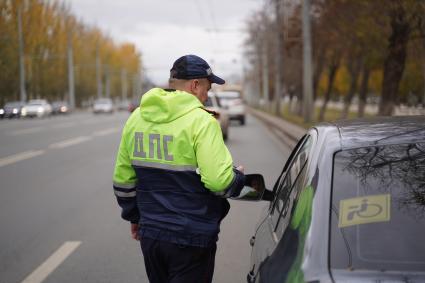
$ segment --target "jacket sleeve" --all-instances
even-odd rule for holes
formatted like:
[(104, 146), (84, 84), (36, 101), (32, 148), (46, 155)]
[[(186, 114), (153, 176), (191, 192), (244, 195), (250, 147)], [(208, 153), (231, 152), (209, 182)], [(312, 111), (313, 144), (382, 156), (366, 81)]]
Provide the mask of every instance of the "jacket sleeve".
[(120, 144), (116, 159), (116, 161), (113, 176), (113, 187), (116, 198), (119, 205), (122, 209), (121, 217), (126, 220), (132, 223), (138, 223), (139, 219), (139, 212), (137, 207), (136, 194), (136, 188), (137, 180), (135, 172), (131, 164), (130, 156), (128, 151), (127, 140), (127, 136), (124, 128), (122, 135)]
[(207, 121), (200, 126), (195, 138), (195, 152), (202, 182), (204, 183), (205, 187), (215, 194), (226, 198), (231, 197), (238, 196), (244, 185), (245, 178), (244, 174), (233, 168), (233, 161), (231, 155), (224, 142), (219, 123), (213, 117), (209, 116)]

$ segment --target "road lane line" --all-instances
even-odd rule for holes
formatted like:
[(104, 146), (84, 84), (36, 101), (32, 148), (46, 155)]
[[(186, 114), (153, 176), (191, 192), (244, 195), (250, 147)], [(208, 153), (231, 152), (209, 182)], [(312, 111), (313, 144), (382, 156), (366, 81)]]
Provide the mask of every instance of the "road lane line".
[(57, 250), (45, 261), (36, 269), (28, 276), (21, 283), (40, 283), (44, 281), (66, 258), (75, 251), (81, 243), (80, 241), (67, 241)]
[(105, 130), (97, 131), (93, 133), (93, 136), (104, 136), (110, 134), (115, 133), (120, 131), (120, 128), (116, 127), (112, 128), (106, 129)]
[(13, 131), (8, 134), (12, 136), (13, 136), (25, 134), (38, 132), (42, 130), (42, 127), (31, 127), (33, 128), (29, 128), (18, 130)]
[(49, 145), (48, 147), (54, 149), (60, 149), (75, 145), (92, 139), (88, 136), (81, 136), (79, 137), (70, 139), (55, 143)]
[(44, 154), (46, 152), (43, 150), (31, 150), (27, 151), (16, 154), (2, 158), (0, 158), (0, 167), (2, 167), (11, 164), (16, 163), (16, 162), (28, 159)]

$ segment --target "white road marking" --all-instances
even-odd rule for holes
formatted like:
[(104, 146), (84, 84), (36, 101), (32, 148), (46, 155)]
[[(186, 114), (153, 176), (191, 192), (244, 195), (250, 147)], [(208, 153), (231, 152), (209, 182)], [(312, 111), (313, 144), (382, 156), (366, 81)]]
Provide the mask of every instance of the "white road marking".
[(69, 241), (71, 242), (66, 242), (57, 250), (46, 260), (36, 269), (21, 282), (23, 283), (40, 283), (44, 281), (66, 258), (76, 250), (81, 243), (80, 241)]
[(31, 150), (27, 151), (16, 154), (2, 158), (0, 158), (0, 167), (1, 167), (24, 160), (29, 159), (43, 154), (46, 152), (43, 150)]
[(97, 131), (93, 133), (93, 136), (104, 136), (110, 134), (115, 133), (120, 131), (120, 128), (114, 127), (115, 128), (104, 129), (106, 130)]
[(8, 134), (13, 136), (25, 134), (38, 132), (42, 130), (44, 128), (40, 127), (31, 127), (33, 128), (29, 128), (18, 130), (13, 131)]
[(81, 143), (87, 141), (91, 139), (91, 137), (87, 136), (81, 136), (79, 137), (70, 139), (59, 142), (49, 145), (49, 148), (56, 149), (60, 149), (64, 148)]

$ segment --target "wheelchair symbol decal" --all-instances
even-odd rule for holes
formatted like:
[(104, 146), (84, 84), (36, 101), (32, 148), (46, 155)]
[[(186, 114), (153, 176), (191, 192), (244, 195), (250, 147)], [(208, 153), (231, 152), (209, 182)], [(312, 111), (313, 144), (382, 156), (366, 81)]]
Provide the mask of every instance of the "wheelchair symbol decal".
[(390, 194), (379, 195), (367, 196), (342, 200), (341, 199), (340, 204), (339, 227), (344, 227), (361, 224), (389, 221), (390, 219), (390, 202), (391, 198)]

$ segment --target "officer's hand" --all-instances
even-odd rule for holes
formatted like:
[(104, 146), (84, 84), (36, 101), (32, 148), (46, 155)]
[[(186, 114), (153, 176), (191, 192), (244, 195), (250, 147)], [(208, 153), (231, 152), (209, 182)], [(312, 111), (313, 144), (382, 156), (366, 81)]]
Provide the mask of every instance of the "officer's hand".
[(137, 224), (135, 224), (131, 223), (131, 237), (136, 240), (139, 240), (138, 229), (139, 229), (139, 225)]
[(244, 173), (244, 167), (241, 165), (240, 165), (236, 167), (237, 170), (243, 173)]

